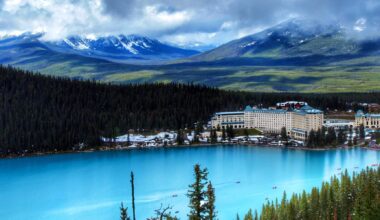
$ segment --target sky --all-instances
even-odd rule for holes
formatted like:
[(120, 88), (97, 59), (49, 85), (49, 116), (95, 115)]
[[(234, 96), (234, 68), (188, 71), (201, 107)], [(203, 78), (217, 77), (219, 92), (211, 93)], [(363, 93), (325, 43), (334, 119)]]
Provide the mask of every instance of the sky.
[(379, 35), (380, 21), (380, 0), (218, 0), (83, 0), (0, 0), (0, 34), (11, 34), (29, 31), (34, 32), (45, 32), (44, 38), (48, 40), (57, 40), (69, 35), (82, 35), (93, 36), (117, 34), (140, 34), (178, 45), (194, 44), (207, 45), (218, 45), (262, 30), (266, 28), (290, 19), (306, 19), (331, 24), (340, 24), (353, 33), (359, 33), (363, 36)]

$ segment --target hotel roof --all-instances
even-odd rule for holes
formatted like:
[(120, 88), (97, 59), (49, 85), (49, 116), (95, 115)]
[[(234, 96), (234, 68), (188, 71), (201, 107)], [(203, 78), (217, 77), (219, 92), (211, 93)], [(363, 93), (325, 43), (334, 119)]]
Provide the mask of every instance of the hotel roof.
[(324, 112), (323, 111), (313, 108), (310, 106), (306, 105), (299, 109), (295, 109), (291, 108), (287, 110), (281, 109), (269, 109), (263, 108), (257, 109), (253, 109), (251, 106), (247, 105), (244, 110), (244, 111), (240, 111), (222, 112), (218, 112), (214, 114), (217, 115), (242, 115), (246, 112), (264, 113), (283, 114), (289, 112), (294, 112), (300, 114), (321, 114)]
[(244, 111), (247, 112), (255, 112), (266, 113), (270, 112), (271, 113), (285, 113), (288, 111), (281, 109), (268, 109), (262, 108), (258, 109), (254, 109), (250, 106), (249, 105), (247, 106), (246, 107)]
[(295, 111), (299, 111), (309, 114), (319, 114), (324, 113), (321, 110), (310, 107), (312, 106), (306, 105), (304, 106), (298, 110), (293, 110)]
[(216, 115), (237, 115), (244, 114), (244, 112), (242, 111), (236, 111), (232, 112), (218, 112), (214, 114)]
[(361, 110), (358, 110), (356, 114), (355, 113), (355, 117), (363, 117), (376, 118), (380, 118), (380, 114), (379, 113), (375, 114), (373, 113), (369, 113), (363, 114), (365, 113)]

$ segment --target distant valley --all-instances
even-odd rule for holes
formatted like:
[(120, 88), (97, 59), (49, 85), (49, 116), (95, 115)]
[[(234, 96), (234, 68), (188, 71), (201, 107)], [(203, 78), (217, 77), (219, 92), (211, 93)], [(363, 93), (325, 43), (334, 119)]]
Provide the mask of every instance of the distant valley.
[(291, 20), (267, 29), (261, 32), (232, 41), (203, 53), (193, 50), (184, 49), (142, 36), (134, 35), (127, 36), (123, 35), (93, 38), (74, 36), (57, 41), (43, 41), (40, 34), (33, 34), (27, 33), (17, 36), (0, 38), (0, 63), (13, 65), (25, 69), (53, 75), (70, 77), (80, 79), (93, 79), (106, 82), (117, 83), (170, 82), (192, 82), (226, 89), (269, 92), (325, 92), (376, 91), (380, 90), (380, 40), (375, 38), (367, 39), (354, 38), (347, 35), (345, 29), (339, 26), (328, 26), (316, 25), (303, 21)]

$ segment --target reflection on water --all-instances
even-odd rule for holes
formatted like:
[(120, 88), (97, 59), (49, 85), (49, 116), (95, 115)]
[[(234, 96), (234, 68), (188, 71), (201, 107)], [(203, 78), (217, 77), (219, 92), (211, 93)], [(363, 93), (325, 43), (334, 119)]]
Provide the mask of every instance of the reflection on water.
[(0, 160), (0, 219), (117, 219), (119, 212), (118, 208), (122, 200), (129, 206), (130, 191), (129, 184), (129, 175), (131, 170), (135, 172), (136, 198), (138, 219), (143, 219), (153, 215), (154, 210), (160, 207), (160, 204), (174, 206), (174, 211), (179, 211), (179, 217), (186, 217), (188, 201), (186, 195), (188, 186), (193, 180), (192, 168), (195, 163), (199, 163), (210, 170), (210, 177), (216, 189), (216, 193), (218, 214), (220, 219), (232, 219), (238, 213), (243, 214), (250, 208), (260, 208), (265, 199), (274, 199), (281, 196), (285, 189), (288, 193), (299, 192), (304, 189), (309, 190), (314, 186), (320, 186), (321, 181), (330, 179), (332, 175), (338, 175), (346, 169), (351, 173), (380, 162), (380, 152), (360, 149), (345, 149), (325, 151), (310, 151), (255, 147), (232, 146), (206, 147), (105, 152), (56, 155), (29, 158)]

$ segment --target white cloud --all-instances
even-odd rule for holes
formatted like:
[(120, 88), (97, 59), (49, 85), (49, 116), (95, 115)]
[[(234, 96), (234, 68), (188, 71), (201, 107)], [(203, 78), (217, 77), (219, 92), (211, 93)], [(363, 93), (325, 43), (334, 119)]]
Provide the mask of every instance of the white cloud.
[[(125, 25), (129, 27), (130, 31), (137, 30), (144, 33), (150, 33), (161, 32), (177, 28), (191, 20), (192, 16), (190, 12), (184, 11), (177, 11), (171, 12), (167, 10), (163, 9), (158, 5), (149, 5), (144, 7), (144, 9), (140, 19), (132, 20), (127, 21)], [(127, 24), (129, 21), (129, 25)]]
[(77, 34), (86, 35), (133, 34), (141, 34), (176, 43), (194, 42), (208, 44), (218, 44), (254, 33), (289, 18), (300, 17), (316, 20), (327, 23), (336, 23), (337, 21), (357, 34), (366, 35), (379, 35), (380, 21), (380, 0), (321, 0), (317, 1), (303, 0), (254, 0), (250, 1), (242, 0), (185, 0), (179, 1), (161, 0), (31, 0), (0, 0), (0, 33), (11, 33), (29, 31), (33, 32), (42, 31), (46, 32), (45, 39), (55, 39)]
[(358, 19), (355, 23), (355, 24), (353, 28), (356, 31), (361, 32), (365, 30), (366, 26), (366, 19), (362, 18)]

